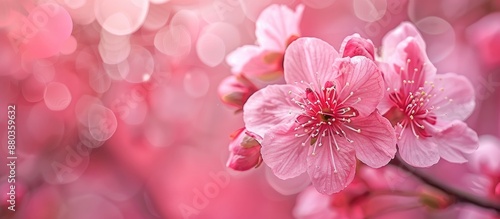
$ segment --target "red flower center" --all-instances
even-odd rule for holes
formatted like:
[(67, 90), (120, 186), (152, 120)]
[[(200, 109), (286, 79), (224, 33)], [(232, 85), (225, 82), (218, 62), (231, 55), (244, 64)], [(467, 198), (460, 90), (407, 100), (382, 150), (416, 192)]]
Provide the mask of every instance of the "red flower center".
[[(361, 129), (356, 128), (351, 126), (351, 119), (359, 115), (356, 109), (351, 106), (348, 106), (344, 103), (353, 95), (353, 91), (345, 98), (341, 100), (339, 96), (343, 90), (338, 91), (333, 82), (327, 81), (320, 91), (315, 91), (310, 87), (305, 89), (306, 92), (291, 99), (302, 109), (303, 113), (298, 116), (296, 120), (297, 125), (295, 129), (296, 132), (295, 137), (302, 137), (307, 136), (306, 140), (301, 144), (304, 146), (308, 143), (314, 146), (312, 156), (316, 151), (316, 147), (321, 147), (323, 144), (322, 139), (327, 138), (329, 145), (332, 149), (340, 150), (339, 146), (337, 142), (337, 137), (344, 138), (350, 143), (354, 142), (347, 135), (345, 131), (347, 129), (361, 134)], [(346, 84), (344, 88), (350, 85)]]

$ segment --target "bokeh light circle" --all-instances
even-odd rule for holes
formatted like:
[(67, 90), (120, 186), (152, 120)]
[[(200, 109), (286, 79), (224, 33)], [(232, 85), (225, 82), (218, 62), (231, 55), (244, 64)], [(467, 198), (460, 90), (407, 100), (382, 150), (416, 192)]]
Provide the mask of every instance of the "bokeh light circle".
[(159, 30), (156, 34), (154, 40), (154, 44), (156, 49), (163, 53), (167, 55), (174, 56), (184, 56), (190, 53), (191, 47), (191, 36), (185, 27), (180, 25), (176, 25), (172, 26), (168, 26)]
[(384, 16), (387, 10), (387, 1), (385, 0), (354, 0), (353, 2), (353, 6), (355, 14), (358, 18), (364, 21), (369, 22), (374, 22), (378, 20)]
[(225, 49), (226, 54), (230, 51), (232, 51), (238, 47), (241, 46), (241, 35), (239, 31), (234, 25), (224, 22), (216, 22), (206, 26), (203, 30), (203, 33), (209, 33), (217, 36), (221, 38), (224, 43)]
[(104, 145), (105, 141), (100, 141), (95, 139), (90, 132), (87, 126), (80, 126), (79, 131), (79, 136), (80, 143), (87, 147), (92, 149), (95, 148), (102, 147), (100, 146)]
[(142, 25), (146, 18), (149, 6), (149, 0), (102, 0), (97, 2), (96, 0), (94, 10), (96, 18), (100, 25), (107, 31), (114, 34), (119, 35), (127, 35), (132, 33), (139, 29), (141, 25)]
[(183, 26), (188, 32), (192, 37), (194, 40), (198, 34), (198, 32), (200, 28), (200, 20), (197, 13), (189, 10), (180, 10), (172, 16), (170, 23), (171, 26)]
[(68, 12), (61, 6), (51, 1), (47, 1), (31, 9), (27, 18), (24, 19), (23, 25), (19, 25), (19, 30), (23, 39), (23, 43), (19, 47), (20, 52), (22, 53), (25, 59), (29, 60), (41, 58), (46, 58), (58, 54), (63, 44), (60, 42), (65, 42), (70, 37), (73, 27), (72, 19)]
[(157, 30), (164, 26), (167, 22), (170, 16), (170, 9), (169, 9), (162, 5), (151, 5), (148, 13), (144, 23), (142, 27), (149, 30)]
[(52, 82), (48, 84), (47, 83), (44, 94), (44, 101), (45, 103), (48, 108), (54, 111), (59, 111), (63, 110), (67, 108), (71, 102), (72, 98), (71, 94), (68, 88), (65, 84), (57, 82)]
[(95, 140), (100, 141), (105, 141), (112, 137), (115, 132), (117, 128), (117, 120), (115, 114), (110, 109), (98, 104), (93, 104), (88, 110), (88, 128), (91, 135)]
[(52, 62), (41, 59), (33, 62), (32, 69), (32, 73), (33, 75), (36, 79), (37, 80), (42, 83), (46, 83), (50, 82), (54, 79), (56, 72), (54, 64)]
[(75, 112), (77, 120), (80, 124), (86, 127), (88, 127), (88, 111), (90, 106), (95, 105), (102, 105), (102, 101), (98, 98), (94, 96), (86, 95), (82, 95), (78, 100), (75, 105)]
[(120, 74), (118, 67), (118, 65), (110, 64), (103, 63), (103, 68), (108, 77), (114, 80), (123, 80), (122, 76)]
[(219, 65), (224, 59), (226, 53), (225, 44), (223, 40), (218, 36), (210, 33), (206, 33), (199, 37), (197, 42), (196, 47), (197, 54), (201, 61), (208, 66), (213, 67)]
[(144, 82), (145, 75), (149, 78), (153, 74), (154, 68), (154, 60), (152, 54), (148, 50), (141, 46), (133, 45), (131, 48), (130, 53), (127, 59), (117, 65), (119, 72), (123, 79), (129, 82), (134, 83), (139, 83)]
[(95, 68), (94, 68), (89, 71), (89, 84), (90, 86), (95, 92), (100, 93), (104, 93), (110, 89), (111, 85), (111, 80), (108, 75), (103, 68), (99, 67)]
[(103, 62), (107, 64), (117, 64), (121, 62), (126, 59), (129, 55), (131, 51), (130, 38), (128, 35), (124, 36), (115, 35), (104, 30), (101, 33), (101, 37), (98, 46), (98, 50)]
[(455, 48), (456, 38), (455, 30), (451, 24), (445, 20), (439, 17), (430, 16), (422, 19), (415, 23), (417, 27), (422, 33), (427, 44), (427, 47), (426, 47), (428, 55), (431, 61), (435, 62), (439, 62), (443, 60), (452, 53)]
[(80, 8), (84, 6), (86, 2), (86, 0), (64, 0), (65, 5), (72, 9), (75, 9)]

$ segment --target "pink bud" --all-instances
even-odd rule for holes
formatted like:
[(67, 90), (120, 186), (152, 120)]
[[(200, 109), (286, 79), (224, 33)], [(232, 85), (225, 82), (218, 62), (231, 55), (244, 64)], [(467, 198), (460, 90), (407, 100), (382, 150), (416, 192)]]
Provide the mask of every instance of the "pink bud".
[(293, 35), (291, 36), (287, 39), (286, 44), (287, 47), (293, 42), (299, 38), (301, 38), (297, 35)]
[(439, 190), (428, 187), (424, 187), (420, 193), (419, 198), (421, 203), (425, 206), (431, 209), (445, 209), (454, 204), (454, 199), (449, 196), (443, 192)]
[(229, 158), (226, 165), (230, 168), (236, 170), (241, 171), (245, 171), (254, 168), (258, 167), (262, 162), (262, 158), (260, 152), (261, 147), (260, 143), (255, 139), (251, 133), (246, 132), (246, 129), (242, 128), (233, 133), (232, 137), (231, 135), (232, 140), (229, 145), (229, 149), (230, 153)]
[(374, 52), (375, 48), (371, 40), (363, 38), (358, 34), (353, 34), (353, 35), (346, 37), (341, 45), (340, 54), (344, 57), (364, 56), (372, 60), (374, 60)]
[(250, 81), (242, 75), (231, 75), (223, 80), (220, 84), (218, 89), (219, 95), (223, 103), (227, 105), (235, 107), (239, 110), (242, 110), (243, 106), (247, 100), (252, 94), (258, 90), (256, 86)]

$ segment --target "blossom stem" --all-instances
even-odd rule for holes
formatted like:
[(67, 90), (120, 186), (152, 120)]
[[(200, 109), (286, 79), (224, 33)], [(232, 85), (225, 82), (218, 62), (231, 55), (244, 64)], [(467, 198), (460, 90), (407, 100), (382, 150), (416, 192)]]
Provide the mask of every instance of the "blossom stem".
[(377, 191), (374, 191), (370, 194), (373, 196), (391, 196), (408, 197), (415, 197), (419, 195), (420, 194), (416, 192), (412, 192), (393, 190), (381, 190)]
[(410, 173), (420, 180), (428, 185), (440, 190), (444, 192), (454, 198), (455, 202), (459, 202), (472, 204), (480, 207), (489, 209), (494, 210), (498, 213), (500, 213), (500, 203), (477, 196), (463, 191), (449, 186), (427, 174), (426, 174), (402, 161), (398, 156), (389, 163), (395, 166)]
[(388, 208), (384, 209), (381, 210), (375, 213), (373, 213), (370, 215), (365, 215), (364, 219), (368, 219), (377, 218), (383, 215), (389, 214), (390, 213), (406, 211), (415, 209), (423, 207), (419, 204), (411, 204), (409, 205), (401, 206), (401, 205), (394, 207), (396, 206), (392, 206)]

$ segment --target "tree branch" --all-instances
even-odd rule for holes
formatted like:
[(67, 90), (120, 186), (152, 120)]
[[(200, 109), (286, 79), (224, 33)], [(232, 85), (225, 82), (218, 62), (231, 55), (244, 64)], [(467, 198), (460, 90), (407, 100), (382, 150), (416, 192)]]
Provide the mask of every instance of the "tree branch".
[(427, 174), (423, 173), (417, 169), (409, 165), (403, 161), (396, 157), (389, 163), (400, 168), (410, 173), (423, 182), (433, 187), (438, 189), (455, 198), (456, 201), (459, 202), (472, 204), (480, 207), (494, 210), (498, 213), (500, 213), (500, 203), (477, 196), (451, 187)]

